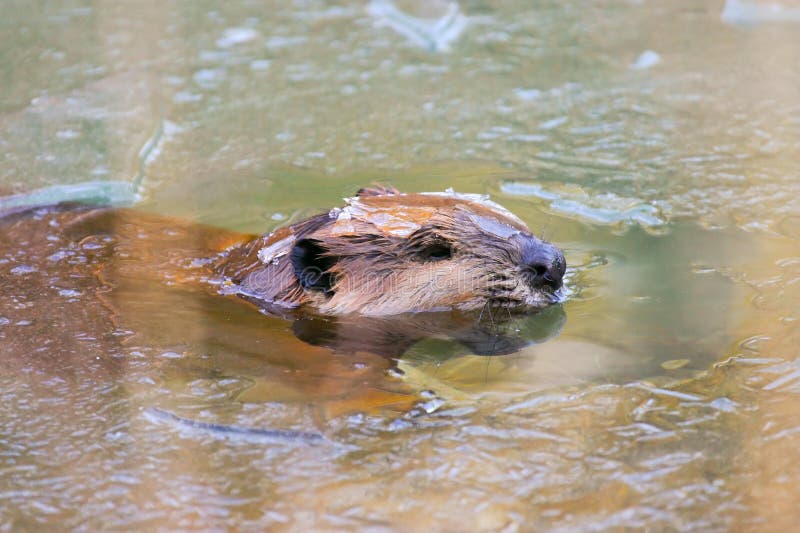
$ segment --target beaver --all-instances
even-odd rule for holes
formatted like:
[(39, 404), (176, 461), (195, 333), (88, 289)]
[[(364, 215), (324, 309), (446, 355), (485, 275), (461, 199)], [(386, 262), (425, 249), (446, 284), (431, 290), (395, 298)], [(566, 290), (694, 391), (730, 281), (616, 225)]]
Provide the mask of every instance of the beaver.
[(267, 309), (306, 308), (325, 315), (345, 315), (384, 316), (410, 312), (446, 310), (472, 311), (492, 307), (520, 310), (542, 308), (559, 300), (566, 267), (564, 255), (557, 247), (534, 236), (523, 221), (485, 196), (452, 192), (403, 194), (390, 186), (359, 189), (357, 196), (346, 199), (346, 206), (315, 216), (227, 250), (215, 263), (214, 269), (226, 292), (237, 294)]
[[(99, 241), (89, 249), (104, 250), (103, 257), (93, 259), (101, 270), (113, 262), (117, 269), (140, 267), (135, 276), (148, 275), (147, 261), (161, 266), (158, 271), (171, 282), (204, 280), (224, 294), (237, 295), (276, 315), (296, 310), (329, 316), (355, 315), (380, 317), (407, 313), (449, 310), (466, 311), (500, 308), (518, 311), (542, 308), (561, 299), (566, 260), (559, 248), (534, 236), (522, 220), (484, 195), (452, 192), (403, 194), (391, 187), (378, 186), (359, 190), (355, 197), (346, 199), (346, 205), (261, 236), (246, 235), (122, 209), (104, 208), (73, 209), (63, 206), (47, 213), (32, 208), (33, 225), (9, 226), (12, 219), (26, 219), (26, 211), (17, 209), (3, 217), (8, 242), (35, 242), (37, 233), (46, 232), (51, 255), (55, 230), (70, 242)], [(141, 257), (141, 261), (111, 261), (115, 259)]]
[[(496, 342), (492, 332), (467, 331), (475, 320), (465, 317), (452, 318), (447, 312), (478, 312), (491, 318), (496, 307), (512, 312), (538, 309), (561, 299), (566, 262), (559, 248), (535, 237), (520, 219), (485, 196), (452, 192), (403, 194), (390, 187), (379, 186), (362, 189), (341, 207), (258, 237), (128, 209), (64, 205), (10, 210), (0, 217), (1, 264), (6, 264), (9, 275), (0, 276), (3, 293), (31, 304), (6, 310), (0, 304), (0, 316), (12, 317), (24, 308), (32, 311), (18, 320), (41, 322), (42, 315), (62, 300), (46, 296), (59, 288), (58, 294), (97, 294), (114, 316), (133, 318), (147, 313), (119, 311), (133, 302), (158, 301), (166, 285), (204, 291), (211, 298), (224, 294), (253, 303), (269, 315), (295, 319), (301, 315), (381, 318), (367, 326), (340, 320), (336, 325), (315, 320), (335, 346), (354, 346), (346, 332), (371, 332), (357, 344), (364, 348), (365, 340), (376, 339), (375, 352), (395, 356), (407, 343), (380, 337), (375, 331), (418, 331), (409, 340), (445, 333), (448, 327), (479, 353), (510, 352), (518, 342)], [(320, 338), (306, 322), (295, 325), (300, 337), (320, 343)], [(94, 308), (73, 297), (66, 300), (84, 316)], [(399, 318), (391, 327), (384, 319), (403, 315), (411, 327), (401, 327)], [(116, 297), (134, 282), (148, 285), (127, 293), (128, 298)], [(149, 298), (130, 298), (135, 293), (153, 293)], [(412, 317), (421, 311), (429, 315), (425, 320)], [(447, 316), (433, 319), (430, 313), (438, 311)], [(78, 314), (66, 311), (61, 316), (65, 319)], [(89, 328), (93, 335), (106, 327)]]
[[(180, 367), (179, 375), (203, 365), (275, 384), (257, 389), (280, 401), (313, 397), (325, 405), (342, 404), (341, 410), (370, 405), (409, 406), (417, 395), (383, 373), (415, 343), (430, 338), (454, 340), (453, 354), (496, 355), (518, 351), (524, 345), (557, 336), (565, 320), (561, 306), (551, 306), (531, 323), (498, 330), (507, 313), (494, 313), (494, 307), (521, 311), (537, 309), (559, 299), (566, 261), (556, 247), (535, 238), (520, 219), (482, 196), (445, 193), (402, 194), (387, 186), (361, 190), (342, 207), (258, 237), (131, 209), (68, 205), (16, 208), (0, 216), (0, 349), (5, 370), (34, 368), (44, 376), (89, 371), (95, 380), (101, 375), (121, 376), (145, 354), (152, 354), (154, 368)], [(164, 359), (162, 353), (206, 354), (210, 358)], [(331, 352), (353, 355), (366, 366), (354, 374), (350, 357), (330, 357)], [(253, 313), (253, 303), (265, 315)]]

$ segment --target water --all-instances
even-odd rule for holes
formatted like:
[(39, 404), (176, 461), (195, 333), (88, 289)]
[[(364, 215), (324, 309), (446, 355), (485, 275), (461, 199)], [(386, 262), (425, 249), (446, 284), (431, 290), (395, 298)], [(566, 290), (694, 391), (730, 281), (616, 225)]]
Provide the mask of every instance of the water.
[[(124, 260), (105, 300), (82, 274), (80, 256), (39, 252), (19, 239), (1, 243), (0, 381), (0, 529), (296, 529), (597, 530), (613, 528), (790, 530), (800, 521), (797, 412), (800, 279), (800, 25), (759, 2), (484, 3), (397, 2), (402, 18), (381, 2), (328, 5), (319, 1), (141, 4), (71, 2), (36, 5), (11, 1), (0, 24), (0, 189), (5, 195), (78, 196), (85, 200), (137, 201), (136, 209), (246, 232), (262, 232), (336, 205), (363, 185), (377, 180), (407, 191), (444, 190), (489, 194), (566, 250), (570, 296), (564, 305), (514, 324), (527, 342), (508, 355), (481, 356), (447, 335), (421, 339), (396, 360), (353, 348), (350, 330), (320, 343), (319, 330), (249, 309), (151, 275), (125, 277)], [(272, 428), (323, 434), (316, 444), (241, 438), (147, 415), (158, 408), (187, 420), (254, 429)]]

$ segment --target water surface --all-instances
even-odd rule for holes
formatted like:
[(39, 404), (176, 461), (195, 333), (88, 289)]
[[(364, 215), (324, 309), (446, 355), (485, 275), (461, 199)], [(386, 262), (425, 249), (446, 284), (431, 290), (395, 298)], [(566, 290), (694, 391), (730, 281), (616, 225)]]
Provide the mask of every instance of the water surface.
[[(789, 530), (800, 521), (798, 441), (800, 254), (800, 27), (790, 15), (762, 17), (715, 2), (461, 2), (457, 14), (434, 2), (397, 2), (400, 17), (384, 3), (189, 2), (128, 4), (75, 1), (63, 3), (7, 2), (0, 28), (0, 190), (6, 195), (31, 193), (134, 204), (136, 209), (245, 232), (264, 232), (337, 204), (364, 184), (381, 180), (406, 191), (445, 190), (487, 193), (566, 250), (570, 296), (563, 306), (513, 323), (527, 343), (511, 354), (483, 357), (445, 335), (420, 340), (397, 359), (304, 340), (298, 325), (198, 291), (164, 287), (163, 280), (120, 277), (104, 307), (62, 266), (56, 280), (24, 242), (2, 242), (0, 252), (0, 503), (0, 529), (11, 531), (33, 529), (270, 529), (605, 530), (611, 528)], [(153, 408), (207, 423), (320, 433), (321, 443), (227, 437), (148, 415)], [(451, 17), (442, 25), (403, 17)], [(106, 183), (99, 189), (73, 188), (88, 182)]]

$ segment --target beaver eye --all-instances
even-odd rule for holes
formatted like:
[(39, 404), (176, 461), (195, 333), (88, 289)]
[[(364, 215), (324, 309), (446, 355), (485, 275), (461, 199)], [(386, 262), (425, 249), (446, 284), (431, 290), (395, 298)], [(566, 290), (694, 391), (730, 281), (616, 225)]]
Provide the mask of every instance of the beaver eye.
[(432, 261), (439, 261), (451, 258), (452, 254), (452, 248), (445, 243), (436, 243), (428, 246), (421, 252), (424, 259)]

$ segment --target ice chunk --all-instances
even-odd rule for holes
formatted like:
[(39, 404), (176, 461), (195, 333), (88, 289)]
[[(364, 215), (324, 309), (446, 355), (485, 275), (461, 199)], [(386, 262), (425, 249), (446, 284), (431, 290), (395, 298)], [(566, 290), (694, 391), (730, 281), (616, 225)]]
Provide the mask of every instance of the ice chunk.
[(501, 186), (501, 190), (505, 193), (520, 196), (533, 196), (549, 202), (552, 210), (561, 212), (594, 223), (613, 225), (637, 223), (646, 228), (661, 226), (666, 223), (658, 208), (639, 199), (620, 196), (612, 193), (604, 193), (591, 195), (579, 187), (553, 186), (547, 189), (538, 184), (521, 181), (508, 181)]
[(768, 22), (788, 22), (793, 23), (800, 22), (800, 8), (783, 5), (778, 3), (762, 2), (755, 0), (751, 1), (733, 0), (726, 0), (721, 17), (722, 21), (729, 24), (754, 24)]
[(235, 27), (224, 30), (222, 37), (216, 41), (217, 46), (221, 48), (227, 48), (250, 41), (257, 39), (259, 37), (259, 33), (255, 30), (251, 28), (241, 27)]
[(661, 62), (661, 56), (657, 53), (651, 50), (646, 50), (641, 53), (635, 62), (631, 65), (631, 69), (638, 70), (643, 70), (648, 69), (656, 65)]
[(413, 43), (432, 52), (447, 51), (451, 43), (457, 40), (467, 25), (467, 17), (462, 14), (458, 3), (454, 2), (447, 3), (447, 8), (440, 18), (432, 19), (420, 18), (411, 15), (397, 8), (391, 0), (372, 0), (367, 7), (367, 12), (376, 19), (379, 25), (387, 26), (408, 39)]

